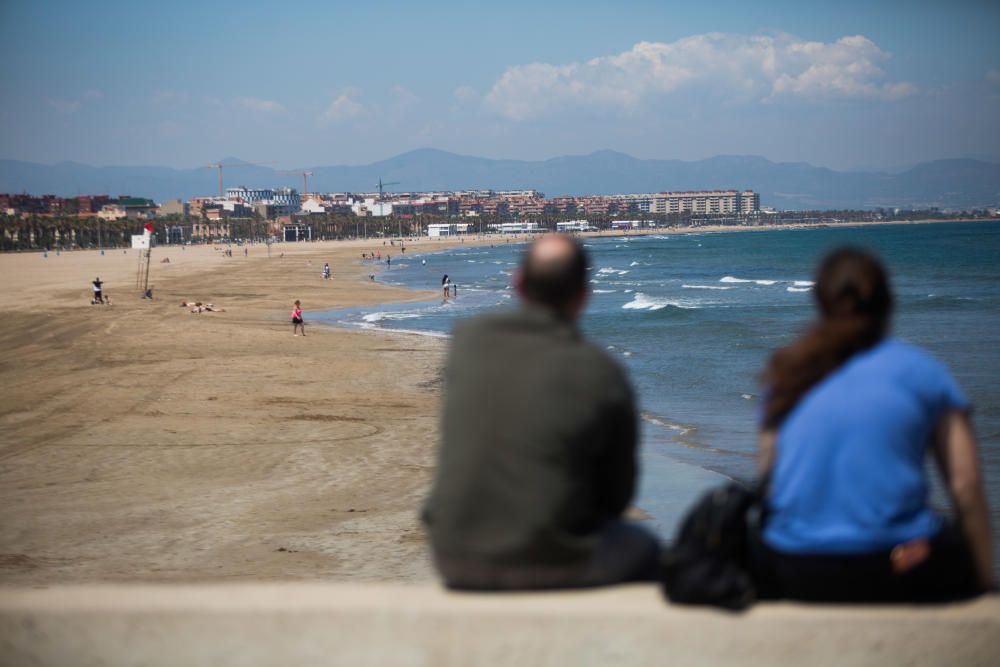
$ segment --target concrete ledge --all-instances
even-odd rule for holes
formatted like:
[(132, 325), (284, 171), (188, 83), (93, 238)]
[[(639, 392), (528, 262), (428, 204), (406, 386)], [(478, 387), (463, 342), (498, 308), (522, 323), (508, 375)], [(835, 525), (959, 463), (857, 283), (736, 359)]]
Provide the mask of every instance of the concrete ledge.
[(653, 585), (635, 585), (580, 592), (481, 594), (450, 593), (432, 585), (238, 584), (146, 586), (132, 585), (70, 586), (35, 590), (0, 588), (0, 665), (315, 665), (657, 665), (670, 664), (809, 665), (994, 665), (1000, 655), (1000, 597), (992, 596), (967, 603), (935, 607), (891, 607), (760, 605), (743, 614), (667, 605)]

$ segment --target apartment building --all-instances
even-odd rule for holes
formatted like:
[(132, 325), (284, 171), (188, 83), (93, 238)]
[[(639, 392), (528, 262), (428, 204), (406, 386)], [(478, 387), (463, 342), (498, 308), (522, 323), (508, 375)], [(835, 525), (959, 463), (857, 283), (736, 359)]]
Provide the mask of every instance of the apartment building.
[(751, 191), (722, 190), (712, 191), (663, 192), (647, 196), (649, 200), (649, 213), (676, 214), (687, 213), (711, 215), (744, 214), (759, 211), (759, 195)]

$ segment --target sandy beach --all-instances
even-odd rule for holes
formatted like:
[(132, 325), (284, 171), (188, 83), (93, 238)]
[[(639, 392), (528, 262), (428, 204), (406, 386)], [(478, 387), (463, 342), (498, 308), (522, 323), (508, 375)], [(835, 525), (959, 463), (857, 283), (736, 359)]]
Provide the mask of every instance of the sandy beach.
[[(136, 289), (137, 251), (37, 253), (0, 256), (0, 274), (8, 288), (0, 324), (0, 502), (0, 585), (107, 581), (189, 581), (249, 579), (423, 580), (431, 577), (416, 513), (432, 472), (444, 345), (441, 339), (308, 327), (309, 311), (427, 297), (370, 281), (359, 254), (381, 248), (381, 241), (274, 245), (270, 259), (266, 247), (234, 248), (233, 258), (210, 246), (154, 248), (150, 280), (155, 300), (143, 300)], [(302, 299), (308, 336), (294, 338), (288, 316), (294, 299)], [(113, 306), (91, 306), (91, 281), (100, 275)], [(209, 301), (226, 312), (191, 313), (180, 301)], [(410, 252), (447, 245), (424, 240), (410, 245)], [(323, 262), (330, 262), (333, 280), (321, 280)]]

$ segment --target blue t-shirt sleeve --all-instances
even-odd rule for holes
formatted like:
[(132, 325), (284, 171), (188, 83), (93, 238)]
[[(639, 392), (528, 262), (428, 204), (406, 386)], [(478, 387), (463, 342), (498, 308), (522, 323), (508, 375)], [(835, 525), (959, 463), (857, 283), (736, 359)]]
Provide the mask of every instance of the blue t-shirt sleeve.
[(942, 364), (941, 369), (941, 399), (940, 408), (942, 413), (951, 409), (967, 410), (971, 408), (971, 404), (951, 373)]
[(913, 377), (917, 384), (916, 390), (924, 396), (925, 404), (938, 417), (950, 410), (967, 410), (971, 408), (971, 404), (954, 377), (945, 364), (926, 351), (914, 347), (910, 347), (916, 354), (911, 356), (911, 362), (918, 370), (917, 375)]

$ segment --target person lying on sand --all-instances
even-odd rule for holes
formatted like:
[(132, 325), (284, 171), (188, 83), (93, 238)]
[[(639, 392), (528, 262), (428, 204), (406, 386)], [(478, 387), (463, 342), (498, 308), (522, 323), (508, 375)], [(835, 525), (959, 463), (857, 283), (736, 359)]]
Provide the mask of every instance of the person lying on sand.
[(215, 307), (212, 303), (192, 302), (181, 302), (180, 306), (189, 308), (192, 313), (211, 312), (225, 312), (225, 309), (220, 307)]

